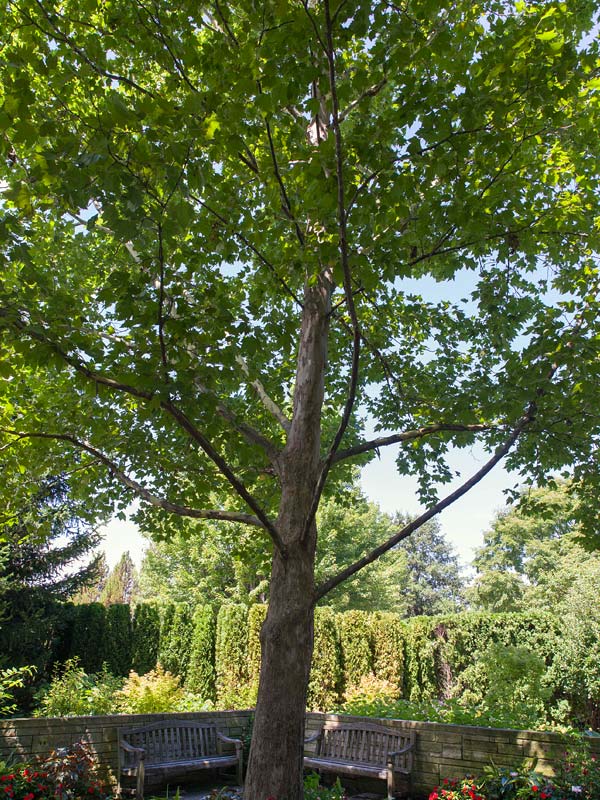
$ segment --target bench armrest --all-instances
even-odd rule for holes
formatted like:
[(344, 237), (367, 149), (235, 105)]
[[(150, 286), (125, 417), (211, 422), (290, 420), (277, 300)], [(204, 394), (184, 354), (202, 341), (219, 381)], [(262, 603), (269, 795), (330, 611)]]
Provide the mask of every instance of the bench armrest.
[(310, 743), (317, 740), (321, 737), (322, 733), (322, 730), (316, 733), (309, 736), (310, 737), (305, 737), (304, 742), (304, 744)]
[(133, 746), (126, 742), (122, 740), (119, 741), (119, 745), (122, 749), (126, 751), (137, 755), (137, 760), (145, 760), (145, 749), (143, 748)]
[(392, 758), (403, 754), (408, 752), (414, 748), (414, 743), (411, 742), (403, 748), (399, 750), (392, 752), (388, 754), (388, 758)]
[(237, 746), (242, 746), (242, 740), (236, 738), (232, 738), (225, 735), (217, 731), (217, 736), (222, 742), (233, 744)]

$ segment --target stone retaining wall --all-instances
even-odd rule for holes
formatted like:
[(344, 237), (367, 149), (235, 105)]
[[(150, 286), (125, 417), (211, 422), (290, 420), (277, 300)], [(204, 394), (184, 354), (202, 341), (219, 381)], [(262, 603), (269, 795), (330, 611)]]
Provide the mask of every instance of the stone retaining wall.
[[(537, 770), (552, 775), (553, 764), (563, 756), (565, 742), (559, 734), (395, 720), (380, 720), (385, 725), (414, 730), (417, 735), (416, 755), (413, 782), (414, 798), (425, 797), (445, 777), (460, 777), (467, 773), (479, 774), (492, 759), (496, 765), (517, 766), (525, 759), (537, 758)], [(0, 760), (12, 756), (25, 761), (34, 756), (47, 754), (54, 748), (70, 744), (83, 736), (91, 742), (105, 775), (114, 781), (117, 769), (117, 728), (140, 725), (171, 718), (199, 719), (213, 721), (225, 732), (238, 737), (248, 730), (252, 711), (225, 711), (221, 712), (197, 712), (181, 714), (123, 715), (53, 718), (35, 718), (0, 720)], [(361, 721), (365, 718), (309, 713), (307, 721), (307, 734), (315, 732), (323, 721), (342, 719), (346, 722)], [(593, 751), (600, 757), (600, 737), (587, 739)], [(379, 782), (368, 787), (384, 793), (383, 783)]]
[(251, 711), (222, 711), (139, 715), (121, 714), (106, 716), (88, 716), (45, 718), (31, 718), (0, 720), (0, 760), (11, 757), (24, 761), (39, 755), (46, 755), (58, 747), (69, 745), (82, 738), (90, 742), (99, 762), (102, 774), (112, 783), (116, 783), (118, 764), (118, 729), (126, 726), (133, 727), (173, 718), (195, 720), (208, 720), (216, 723), (223, 732), (239, 737), (248, 729)]
[[(416, 753), (412, 781), (414, 798), (425, 797), (445, 778), (461, 777), (467, 774), (481, 774), (491, 760), (498, 766), (516, 767), (525, 759), (537, 759), (536, 770), (550, 776), (553, 771), (553, 763), (562, 758), (565, 748), (565, 741), (559, 734), (411, 721), (389, 720), (377, 720), (377, 722), (395, 728), (414, 730), (416, 734)], [(308, 717), (307, 727), (310, 732), (316, 732), (323, 721), (342, 719), (346, 722), (359, 722), (365, 718), (311, 713)], [(600, 737), (589, 737), (588, 741), (592, 749), (600, 758)], [(379, 782), (381, 793), (383, 784)]]

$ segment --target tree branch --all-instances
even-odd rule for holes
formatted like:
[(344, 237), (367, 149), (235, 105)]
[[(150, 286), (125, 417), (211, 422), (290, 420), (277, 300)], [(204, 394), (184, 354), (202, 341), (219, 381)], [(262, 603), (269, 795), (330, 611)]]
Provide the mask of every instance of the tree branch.
[[(252, 242), (237, 230), (233, 230), (233, 236), (235, 237), (254, 253), (263, 265), (267, 267), (286, 292), (301, 309), (303, 304), (295, 293), (278, 273), (275, 267)], [(214, 216), (226, 227), (230, 227), (229, 221), (198, 196), (190, 193), (189, 197)]]
[(387, 83), (387, 78), (383, 78), (381, 81), (366, 90), (357, 98), (348, 105), (339, 115), (339, 122), (342, 123), (351, 112), (367, 97), (375, 97)]
[(422, 427), (418, 429), (407, 431), (378, 438), (360, 443), (352, 447), (337, 452), (333, 460), (335, 463), (372, 450), (391, 445), (413, 440), (441, 432), (481, 432), (491, 430), (496, 426), (481, 424), (473, 424), (469, 425), (459, 424), (447, 424), (441, 423)]
[[(263, 384), (258, 378), (249, 383), (253, 387), (264, 406), (279, 423), (285, 432), (288, 434), (292, 423), (275, 402), (271, 398), (266, 391)], [(250, 379), (250, 371), (246, 361), (241, 355), (236, 355), (236, 361), (240, 366), (245, 375)]]
[(486, 464), (456, 490), (441, 500), (414, 520), (402, 528), (385, 542), (375, 548), (369, 553), (317, 587), (315, 591), (315, 602), (321, 599), (338, 585), (377, 559), (457, 500), (465, 494), (485, 477), (507, 454), (523, 431), (533, 420), (535, 416), (535, 405), (531, 404), (526, 412), (515, 426), (506, 440), (496, 451)]
[[(289, 220), (294, 224), (296, 235), (301, 246), (304, 247), (305, 241), (304, 236), (294, 215), (288, 195), (280, 173), (270, 126), (268, 119), (265, 118), (265, 124), (273, 169), (280, 190), (284, 211)], [(262, 94), (260, 83), (258, 85), (259, 93)]]
[[(162, 398), (159, 403), (159, 407), (168, 413), (188, 434), (197, 443), (210, 460), (214, 463), (236, 492), (254, 512), (271, 537), (284, 559), (287, 557), (287, 550), (276, 528), (260, 505), (250, 493), (225, 460), (204, 435), (180, 409), (171, 400)], [(13, 314), (13, 323), (17, 329), (48, 346), (67, 363), (78, 372), (96, 383), (147, 401), (153, 400), (155, 393), (142, 390), (106, 377), (90, 369), (84, 364), (64, 351), (60, 346), (43, 335), (28, 328), (19, 317)], [(0, 308), (0, 318), (10, 316), (6, 310)]]
[(153, 506), (178, 515), (199, 519), (210, 519), (241, 523), (260, 527), (264, 527), (258, 518), (248, 514), (215, 509), (196, 509), (169, 501), (154, 494), (147, 489), (120, 469), (117, 464), (104, 453), (93, 446), (87, 440), (82, 440), (70, 434), (57, 434), (41, 432), (23, 432), (6, 429), (0, 429), (4, 433), (15, 437), (15, 442), (24, 439), (42, 439), (66, 442), (92, 455), (96, 461), (101, 463), (124, 485), (141, 498)]

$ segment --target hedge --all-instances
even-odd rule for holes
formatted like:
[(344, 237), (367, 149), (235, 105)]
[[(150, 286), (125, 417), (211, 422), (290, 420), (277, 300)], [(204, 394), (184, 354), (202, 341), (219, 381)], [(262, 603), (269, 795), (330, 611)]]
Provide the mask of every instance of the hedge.
[(141, 676), (155, 668), (158, 660), (160, 637), (160, 608), (154, 603), (144, 602), (137, 605), (133, 613), (132, 628), (132, 639), (131, 668)]
[(214, 702), (216, 698), (215, 645), (216, 633), (216, 623), (214, 609), (209, 605), (197, 605), (192, 618), (192, 631), (189, 662), (186, 680), (186, 687), (189, 691), (197, 694), (204, 700)]
[(248, 642), (247, 607), (240, 604), (226, 604), (220, 607), (217, 618), (216, 642), (215, 649), (216, 686), (218, 704), (222, 708), (246, 707), (250, 691), (248, 683), (249, 674), (248, 667)]
[[(496, 644), (511, 648), (523, 648), (544, 660), (557, 697), (572, 695), (551, 672), (561, 640), (560, 622), (548, 614), (501, 614), (469, 613), (404, 620), (391, 613), (355, 611), (335, 613), (329, 608), (315, 609), (315, 640), (307, 703), (310, 709), (326, 711), (338, 706), (346, 689), (370, 674), (398, 686), (401, 696), (415, 702), (449, 697), (465, 688), (474, 696), (486, 694), (488, 677), (485, 670), (477, 668), (489, 647)], [(218, 611), (205, 604), (192, 610), (188, 604), (168, 604), (160, 607), (152, 603), (140, 603), (133, 612), (124, 604), (107, 607), (96, 603), (76, 606), (66, 604), (59, 636), (54, 640), (52, 656), (60, 661), (77, 655), (86, 673), (98, 672), (106, 660), (111, 671), (122, 676), (131, 668), (143, 675), (158, 663), (181, 678), (187, 689), (224, 708), (247, 707), (255, 704), (260, 670), (260, 632), (268, 607), (225, 604)]]
[(131, 667), (132, 627), (130, 608), (127, 604), (117, 603), (106, 607), (106, 637), (104, 649), (104, 656), (109, 672), (117, 676), (126, 676), (129, 672)]

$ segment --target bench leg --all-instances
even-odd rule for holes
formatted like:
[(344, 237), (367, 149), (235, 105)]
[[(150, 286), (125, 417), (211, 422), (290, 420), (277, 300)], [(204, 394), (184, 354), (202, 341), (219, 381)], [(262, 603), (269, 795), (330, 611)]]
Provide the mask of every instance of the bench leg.
[(238, 757), (237, 770), (237, 778), (238, 784), (241, 788), (243, 785), (243, 751), (241, 747), (236, 748)]
[(387, 796), (388, 800), (393, 800), (395, 787), (394, 782), (394, 774), (392, 764), (387, 764)]
[(145, 767), (143, 759), (139, 764), (137, 775), (136, 794), (136, 800), (143, 800), (144, 791), (145, 771)]

